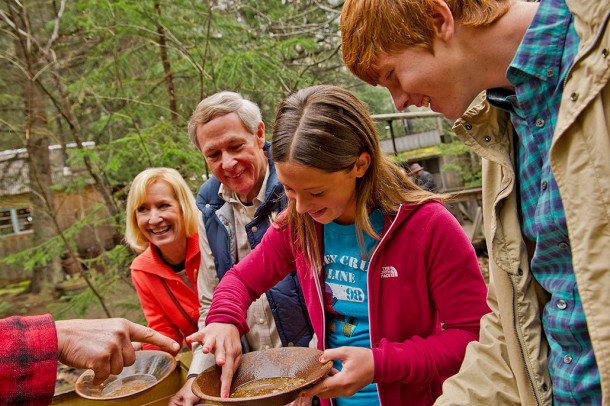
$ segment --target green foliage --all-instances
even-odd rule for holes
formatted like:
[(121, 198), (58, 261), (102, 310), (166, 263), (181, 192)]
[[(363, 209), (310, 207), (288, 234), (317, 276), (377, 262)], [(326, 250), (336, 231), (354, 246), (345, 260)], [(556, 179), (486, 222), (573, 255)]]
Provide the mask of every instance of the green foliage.
[(200, 186), (201, 174), (205, 173), (205, 162), (199, 151), (189, 141), (185, 130), (174, 127), (168, 123), (162, 123), (147, 128), (136, 134), (132, 134), (128, 136), (104, 145), (97, 149), (97, 157), (104, 168), (106, 177), (113, 186), (125, 186), (141, 171), (150, 167), (167, 167), (176, 168), (188, 182), (192, 178), (198, 180), (194, 186)]
[(455, 142), (440, 144), (438, 147), (442, 155), (460, 155), (465, 154), (470, 152), (470, 148), (463, 143), (458, 141), (453, 141)]
[[(58, 235), (54, 238), (47, 241), (39, 245), (5, 257), (0, 259), (0, 264), (15, 265), (19, 266), (30, 273), (36, 266), (43, 266), (47, 264), (51, 258), (56, 258), (61, 257), (67, 248), (62, 237)], [(90, 206), (87, 213), (81, 213), (83, 217), (62, 231), (64, 238), (68, 241), (69, 247), (73, 252), (77, 252), (76, 242), (79, 236), (88, 229), (108, 224), (111, 219), (100, 215), (104, 210), (104, 205)]]
[(3, 299), (7, 295), (15, 294), (19, 294), (25, 291), (29, 286), (29, 281), (23, 281), (21, 282), (15, 283), (0, 289), (0, 298), (3, 298), (0, 301), (0, 318), (8, 317), (14, 315), (18, 313), (11, 302)]
[(437, 145), (405, 151), (397, 155), (395, 158), (398, 162), (410, 162), (432, 157), (437, 157), (441, 155), (439, 147), (440, 144)]
[[(86, 272), (90, 281), (109, 309), (113, 317), (130, 317), (134, 322), (145, 323), (138, 299), (129, 277), (129, 266), (135, 255), (123, 245), (119, 245), (97, 257), (83, 261), (87, 268)], [(62, 302), (51, 306), (51, 311), (56, 319), (61, 319), (71, 317), (82, 317), (90, 312), (92, 306), (101, 308), (99, 301), (92, 290), (82, 284), (84, 288), (80, 293), (61, 296)], [(74, 280), (76, 284), (83, 279), (79, 276)]]
[(0, 259), (0, 264), (14, 265), (17, 264), (23, 267), (24, 270), (31, 273), (35, 267), (45, 265), (53, 258), (57, 258), (64, 252), (64, 245), (60, 236), (57, 236), (39, 245), (5, 257)]
[(13, 304), (8, 301), (1, 301), (0, 304), (0, 318), (9, 317), (10, 315), (14, 315), (16, 313), (12, 310), (13, 308)]
[(13, 293), (21, 292), (28, 288), (29, 284), (29, 281), (22, 281), (10, 285), (5, 287), (5, 288), (0, 289), (0, 294)]
[[(290, 91), (340, 75), (345, 82), (351, 75), (338, 69), (341, 65), (338, 49), (337, 18), (339, 10), (319, 7), (312, 1), (294, 3), (241, 1), (210, 9), (201, 2), (186, 1), (162, 2), (160, 19), (154, 12), (153, 1), (125, 2), (102, 2), (79, 0), (77, 4), (78, 13), (66, 13), (63, 21), (67, 31), (79, 34), (66, 37), (66, 49), (78, 49), (73, 70), (83, 73), (69, 82), (68, 88), (77, 102), (73, 108), (83, 111), (95, 127), (104, 131), (99, 137), (105, 137), (111, 133), (123, 137), (116, 130), (132, 121), (142, 128), (154, 125), (163, 117), (168, 120), (167, 96), (158, 45), (158, 22), (162, 25), (166, 34), (167, 50), (173, 73), (179, 105), (178, 112), (184, 123), (200, 98), (220, 90), (237, 90), (261, 105), (266, 120), (272, 119), (276, 104)], [(76, 40), (86, 37), (85, 45), (76, 45)]]
[[(97, 302), (96, 298), (91, 290), (85, 287), (82, 292), (76, 295), (72, 296), (65, 295), (61, 297), (62, 303), (51, 304), (50, 309), (54, 319), (59, 320), (69, 318), (73, 316), (81, 319), (87, 312), (92, 304)], [(77, 278), (72, 281), (82, 282), (82, 278)]]
[[(366, 102), (373, 113), (391, 112), (393, 107), (386, 91), (366, 85), (343, 68), (339, 47), (338, 18), (342, 2), (334, 0), (323, 2), (315, 0), (283, 1), (236, 0), (229, 2), (204, 2), (189, 0), (159, 1), (161, 14), (156, 13), (154, 0), (128, 1), (75, 0), (67, 3), (63, 14), (59, 20), (55, 3), (37, 0), (3, 3), (2, 10), (9, 17), (6, 7), (14, 5), (18, 18), (29, 21), (33, 54), (40, 59), (35, 64), (37, 85), (43, 88), (50, 144), (95, 141), (95, 148), (69, 148), (69, 165), (78, 176), (65, 183), (48, 186), (57, 192), (79, 193), (99, 178), (98, 189), (110, 190), (113, 194), (105, 203), (109, 211), (114, 204), (124, 208), (126, 188), (136, 174), (147, 167), (162, 166), (177, 168), (195, 192), (207, 169), (200, 154), (188, 141), (186, 123), (197, 103), (204, 97), (221, 90), (238, 91), (259, 105), (268, 130), (272, 129), (276, 106), (288, 94), (300, 88), (319, 83), (331, 83), (352, 89)], [(0, 67), (3, 73), (0, 79), (0, 141), (4, 147), (21, 147), (25, 138), (24, 83), (31, 78), (24, 69), (25, 61), (15, 47), (17, 38), (5, 21), (0, 21)], [(124, 278), (131, 256), (117, 253), (114, 249), (99, 256), (104, 265), (88, 263), (97, 290), (108, 292)], [(62, 254), (66, 247), (59, 235), (34, 248), (0, 259), (2, 263), (19, 264), (29, 271)], [(79, 220), (62, 232), (73, 251), (80, 235), (89, 227), (108, 225), (123, 232), (125, 219), (107, 217), (103, 206), (94, 206), (78, 216)], [(87, 301), (95, 301), (90, 293), (65, 300), (74, 312), (83, 313)], [(160, 29), (164, 32), (166, 60), (161, 60)], [(176, 112), (170, 111), (170, 95), (176, 98)], [(58, 36), (50, 38), (56, 27)], [(170, 77), (174, 88), (168, 90)], [(42, 50), (49, 43), (50, 50)]]
[(366, 101), (367, 106), (371, 114), (386, 114), (395, 112), (395, 108), (389, 93), (386, 89), (379, 87), (374, 87), (353, 77), (353, 81), (356, 82), (351, 90), (362, 100)]

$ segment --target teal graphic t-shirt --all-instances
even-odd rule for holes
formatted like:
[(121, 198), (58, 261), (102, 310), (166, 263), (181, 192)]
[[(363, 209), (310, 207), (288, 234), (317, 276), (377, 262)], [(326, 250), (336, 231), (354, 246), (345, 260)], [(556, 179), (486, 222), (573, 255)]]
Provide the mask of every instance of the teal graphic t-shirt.
[[(364, 233), (365, 252), (362, 252), (357, 240), (355, 224), (343, 225), (332, 222), (324, 226), (325, 309), (327, 317), (327, 348), (336, 348), (344, 346), (352, 346), (370, 348), (367, 278), (369, 263), (367, 254), (371, 254), (378, 241)], [(334, 399), (337, 406), (367, 405), (379, 405), (376, 384), (369, 384), (351, 397)], [(370, 215), (370, 220), (375, 231), (380, 234), (382, 230), (384, 218), (380, 210), (375, 210)], [(342, 368), (341, 361), (334, 361), (334, 367), (339, 370)]]

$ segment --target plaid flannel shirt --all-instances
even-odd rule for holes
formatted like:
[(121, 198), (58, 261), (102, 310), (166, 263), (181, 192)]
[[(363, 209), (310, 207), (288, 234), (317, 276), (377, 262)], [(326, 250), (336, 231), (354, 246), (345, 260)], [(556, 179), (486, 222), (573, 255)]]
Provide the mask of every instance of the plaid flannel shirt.
[(15, 316), (0, 320), (0, 405), (47, 405), (51, 403), (54, 394), (57, 370), (58, 354), (58, 346), (55, 325), (50, 315), (22, 317)]
[(537, 245), (531, 264), (533, 274), (544, 289), (551, 294), (551, 299), (545, 307), (543, 315), (543, 327), (550, 346), (549, 367), (553, 385), (553, 398), (556, 405), (578, 404), (587, 405), (601, 404), (600, 379), (573, 270), (569, 237), (560, 193), (550, 166), (549, 153), (563, 91), (563, 83), (573, 62), (578, 49), (579, 39), (574, 29), (572, 16), (564, 0), (542, 0), (535, 17), (524, 37), (506, 75), (515, 88), (515, 93), (495, 89), (488, 92), (488, 100), (496, 106), (508, 110), (519, 138), (517, 145), (516, 161), (520, 196), (520, 210), (523, 234)]

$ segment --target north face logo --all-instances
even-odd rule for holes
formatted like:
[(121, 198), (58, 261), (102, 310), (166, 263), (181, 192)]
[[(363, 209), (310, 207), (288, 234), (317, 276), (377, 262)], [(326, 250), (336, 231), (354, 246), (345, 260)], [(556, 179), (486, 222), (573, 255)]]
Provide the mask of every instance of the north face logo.
[(386, 267), (382, 267), (381, 278), (394, 278), (398, 277), (398, 273), (396, 269), (392, 266), (388, 266)]

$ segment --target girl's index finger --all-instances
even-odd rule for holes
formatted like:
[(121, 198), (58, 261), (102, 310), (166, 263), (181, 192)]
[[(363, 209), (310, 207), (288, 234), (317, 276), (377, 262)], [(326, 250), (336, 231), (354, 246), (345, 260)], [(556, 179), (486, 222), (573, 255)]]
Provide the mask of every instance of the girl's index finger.
[(225, 361), (222, 367), (221, 380), (221, 389), (220, 393), (222, 398), (228, 398), (230, 394), (231, 383), (234, 373), (234, 360), (229, 356)]

